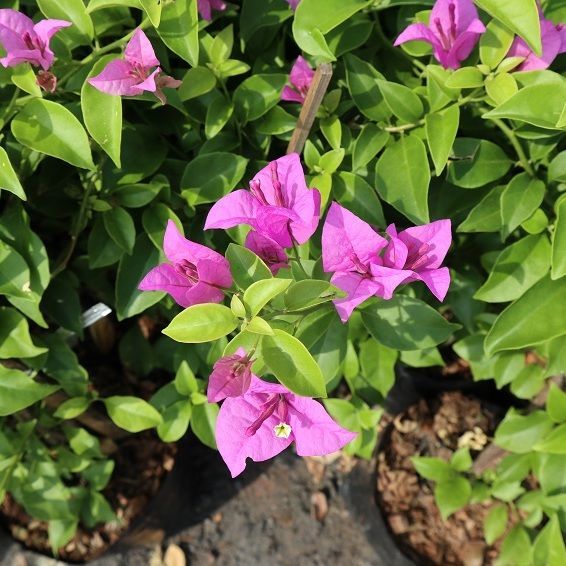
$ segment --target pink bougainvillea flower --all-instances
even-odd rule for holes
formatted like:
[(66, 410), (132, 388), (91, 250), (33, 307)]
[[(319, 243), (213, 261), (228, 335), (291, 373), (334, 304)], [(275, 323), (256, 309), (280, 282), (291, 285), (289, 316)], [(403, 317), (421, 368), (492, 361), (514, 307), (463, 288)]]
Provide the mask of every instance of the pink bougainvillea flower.
[(198, 10), (202, 18), (208, 20), (212, 20), (212, 10), (220, 11), (224, 11), (226, 8), (226, 3), (221, 0), (198, 0)]
[(161, 264), (152, 269), (141, 281), (138, 288), (145, 291), (164, 291), (170, 294), (177, 303), (184, 308), (197, 304), (222, 302), (224, 295), (221, 289), (228, 288), (233, 284), (228, 261), (220, 254), (204, 246), (185, 239), (179, 231), (173, 221), (169, 220), (165, 231), (163, 247), (165, 255), (170, 263)]
[(272, 239), (257, 232), (252, 230), (248, 234), (244, 245), (262, 259), (270, 269), (275, 276), (280, 269), (289, 267), (288, 261), (288, 257), (284, 249)]
[(54, 54), (50, 47), (50, 40), (60, 29), (72, 26), (71, 22), (63, 20), (49, 19), (42, 20), (35, 24), (29, 17), (13, 9), (0, 9), (0, 41), (6, 52), (6, 56), (0, 58), (0, 63), (5, 67), (12, 67), (27, 62), (44, 70), (48, 70), (54, 62)]
[(345, 429), (335, 423), (320, 403), (312, 399), (295, 395), (282, 385), (267, 383), (252, 375), (251, 385), (245, 394), (239, 397), (231, 397), (226, 399), (220, 409), (216, 426), (216, 439), (219, 451), (234, 478), (245, 469), (248, 457), (257, 462), (269, 459), (280, 453), (294, 441), (298, 456), (321, 456), (337, 451), (355, 438), (356, 434)]
[(374, 295), (390, 300), (396, 287), (411, 276), (412, 272), (394, 267), (384, 266), (379, 253), (388, 246), (387, 240), (376, 233), (371, 226), (337, 203), (332, 203), (323, 228), (322, 239), (322, 251), (323, 267), (326, 272), (334, 272), (330, 282), (345, 292), (348, 296), (334, 301), (336, 309), (342, 321), (346, 323), (355, 307)]
[(486, 29), (483, 23), (479, 20), (477, 10), (472, 0), (437, 0), (431, 12), (428, 26), (422, 23), (414, 23), (407, 27), (400, 35), (395, 42), (396, 46), (409, 41), (420, 40), (432, 45), (435, 58), (446, 68), (456, 69), (460, 67), (460, 63), (468, 57), (478, 41), (480, 36)]
[(147, 91), (155, 94), (158, 99), (165, 105), (166, 100), (162, 87), (175, 88), (179, 87), (182, 82), (162, 74), (159, 61), (156, 57), (151, 43), (143, 31), (138, 28), (134, 33), (124, 51), (124, 58), (111, 61), (107, 64), (100, 74), (87, 80), (90, 84), (102, 92), (113, 95), (135, 96)]
[(205, 229), (218, 228), (229, 228), (241, 224), (247, 224), (260, 234), (269, 238), (283, 248), (289, 248), (295, 243), (301, 244), (307, 241), (317, 228), (319, 220), (321, 198), (318, 189), (308, 189), (298, 153), (293, 153), (273, 161), (256, 175), (249, 184), (250, 190), (237, 190), (221, 198), (211, 209), (206, 220)]
[(404, 282), (406, 283), (418, 280), (423, 281), (438, 300), (443, 301), (450, 285), (450, 274), (448, 268), (441, 266), (451, 244), (451, 222), (447, 219), (443, 219), (425, 225), (412, 227), (398, 233), (393, 223), (385, 230), (390, 237), (390, 241), (383, 254), (383, 265), (395, 269), (407, 271), (411, 274)]
[(286, 0), (293, 11), (297, 8), (300, 2), (300, 0)]
[(243, 348), (239, 348), (234, 355), (222, 357), (214, 364), (212, 373), (209, 378), (207, 393), (207, 398), (210, 403), (218, 402), (228, 397), (237, 397), (245, 394), (250, 385), (252, 376), (251, 368), (253, 361)]
[(542, 52), (541, 56), (536, 55), (522, 38), (517, 36), (513, 42), (509, 51), (506, 56), (509, 57), (525, 57), (524, 61), (514, 70), (519, 71), (527, 71), (540, 70), (548, 68), (559, 54), (566, 52), (566, 27), (562, 23), (556, 24), (545, 18), (539, 7), (540, 26), (541, 28)]
[(289, 75), (289, 79), (291, 86), (285, 86), (281, 94), (281, 100), (296, 102), (303, 104), (305, 100), (314, 76), (314, 70), (302, 56), (299, 56), (293, 66)]

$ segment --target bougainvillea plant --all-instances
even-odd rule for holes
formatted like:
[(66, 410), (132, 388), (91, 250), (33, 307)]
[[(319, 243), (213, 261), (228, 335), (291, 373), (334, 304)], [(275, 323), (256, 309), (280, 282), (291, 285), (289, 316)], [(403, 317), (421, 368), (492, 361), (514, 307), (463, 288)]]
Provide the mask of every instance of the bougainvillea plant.
[[(500, 422), (492, 442), (505, 452), (481, 475), (471, 469), (478, 451), (464, 452), (452, 461), (414, 459), (418, 471), (437, 486), (437, 502), (445, 517), (470, 501), (499, 501), (484, 527), (488, 543), (502, 539), (500, 564), (564, 564), (566, 399), (560, 376), (566, 372), (566, 104), (564, 3), (559, 0), (284, 0), (200, 1), (41, 0), (8, 2), (0, 12), (0, 189), (0, 499), (8, 495), (36, 519), (47, 522), (53, 551), (66, 545), (78, 527), (115, 520), (104, 493), (115, 466), (84, 415), (100, 413), (131, 434), (153, 428), (164, 442), (178, 441), (190, 428), (202, 442), (218, 448), (232, 475), (291, 446), (300, 455), (325, 454), (340, 449), (364, 459), (373, 457), (384, 400), (394, 383), (396, 363), (418, 369), (439, 366), (458, 356), (477, 380), (492, 380), (520, 400)], [(302, 152), (286, 154), (317, 65), (330, 62), (334, 75)], [(100, 301), (114, 310), (113, 334), (85, 333), (82, 312)], [(124, 379), (106, 389), (88, 352), (98, 348), (123, 369)]]

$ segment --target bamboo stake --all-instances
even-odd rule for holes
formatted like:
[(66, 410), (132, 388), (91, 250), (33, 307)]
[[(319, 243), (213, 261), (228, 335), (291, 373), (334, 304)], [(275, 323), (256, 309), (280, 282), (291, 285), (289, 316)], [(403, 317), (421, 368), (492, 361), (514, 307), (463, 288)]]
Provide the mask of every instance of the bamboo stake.
[(287, 154), (294, 153), (301, 153), (303, 149), (315, 119), (317, 113), (325, 94), (332, 76), (332, 66), (328, 63), (323, 63), (318, 66), (309, 89), (304, 103), (287, 149)]

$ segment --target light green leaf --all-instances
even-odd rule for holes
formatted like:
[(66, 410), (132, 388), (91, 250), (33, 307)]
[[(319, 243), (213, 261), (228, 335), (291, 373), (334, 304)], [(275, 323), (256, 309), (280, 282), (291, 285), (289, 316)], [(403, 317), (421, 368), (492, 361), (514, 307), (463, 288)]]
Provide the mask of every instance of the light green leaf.
[(281, 92), (287, 80), (286, 74), (256, 74), (243, 81), (234, 91), (233, 100), (237, 116), (245, 123), (256, 120), (265, 114), (280, 101)]
[(354, 172), (364, 167), (378, 154), (388, 141), (390, 137), (389, 133), (371, 122), (368, 122), (363, 128), (356, 140), (354, 144), (352, 159), (352, 167)]
[(0, 307), (0, 359), (15, 358), (32, 358), (47, 352), (47, 348), (37, 347), (33, 342), (29, 332), (29, 328), (27, 320), (24, 316), (14, 309), (6, 307)]
[(102, 214), (105, 228), (107, 232), (115, 243), (127, 253), (131, 255), (136, 241), (136, 234), (134, 222), (130, 214), (124, 209), (120, 207), (116, 207)]
[(505, 57), (509, 50), (514, 39), (514, 34), (498, 20), (492, 20), (486, 27), (486, 32), (481, 35), (479, 45), (480, 59), (483, 64), (488, 65), (491, 69), (495, 69)]
[(23, 200), (26, 200), (26, 195), (16, 174), (12, 166), (6, 151), (0, 147), (0, 190), (6, 190), (14, 194)]
[(542, 411), (535, 411), (525, 416), (521, 415), (512, 408), (498, 427), (495, 434), (495, 443), (503, 449), (519, 454), (524, 454), (530, 452), (534, 446), (544, 438), (552, 428), (552, 423), (546, 413)]
[(244, 290), (254, 283), (261, 280), (267, 279), (272, 277), (271, 271), (259, 257), (249, 250), (232, 242), (228, 247), (226, 253), (226, 259), (229, 261), (232, 275), (236, 284), (240, 289)]
[(163, 421), (162, 417), (156, 409), (146, 401), (137, 397), (127, 396), (112, 396), (103, 400), (109, 416), (114, 423), (119, 427), (129, 432), (136, 433), (160, 425)]
[(63, 419), (74, 419), (87, 410), (91, 402), (91, 400), (85, 397), (74, 397), (63, 402), (57, 409), (54, 414), (55, 417)]
[(407, 87), (401, 84), (384, 80), (378, 80), (377, 82), (386, 104), (394, 115), (406, 123), (413, 123), (418, 121), (421, 117), (424, 111), (423, 103), (417, 94)]
[(530, 538), (526, 529), (520, 524), (514, 527), (508, 534), (504, 540), (502, 545), (498, 562), (498, 566), (532, 566), (531, 558), (532, 552), (532, 548)]
[(419, 475), (426, 479), (438, 482), (442, 482), (449, 481), (457, 476), (455, 472), (448, 462), (436, 457), (412, 457), (411, 461)]
[(198, 97), (211, 91), (216, 86), (217, 80), (213, 72), (206, 67), (194, 67), (189, 69), (183, 78), (182, 83), (178, 90), (178, 93), (181, 101), (186, 101)]
[(555, 428), (540, 441), (535, 444), (533, 448), (536, 451), (553, 454), (566, 454), (566, 423), (563, 423)]
[(566, 562), (566, 549), (558, 515), (554, 514), (546, 525), (537, 536), (534, 542), (533, 551), (533, 566), (563, 566)]
[(163, 422), (157, 426), (157, 432), (161, 440), (165, 442), (175, 442), (181, 438), (185, 434), (188, 429), (192, 411), (192, 406), (189, 400), (181, 400), (167, 407), (162, 413)]
[(252, 317), (258, 314), (267, 303), (285, 291), (293, 281), (290, 279), (277, 279), (272, 278), (261, 280), (254, 283), (244, 292), (243, 301)]
[(500, 211), (501, 205), (501, 195), (505, 186), (493, 187), (489, 192), (470, 212), (464, 221), (457, 227), (457, 232), (496, 232), (500, 229), (501, 223), (501, 215)]
[(566, 198), (562, 198), (555, 204), (556, 214), (556, 219), (554, 229), (552, 236), (552, 256), (551, 265), (552, 263), (551, 275), (552, 279), (558, 279), (566, 275)]
[(173, 2), (163, 2), (161, 13), (161, 19), (157, 32), (167, 47), (195, 68), (198, 64), (199, 56), (199, 48), (197, 0), (177, 0)]
[(457, 476), (449, 480), (437, 483), (434, 489), (434, 497), (444, 521), (453, 513), (466, 505), (469, 501), (472, 491), (470, 482), (465, 477)]
[(37, 0), (37, 4), (42, 12), (47, 18), (60, 19), (72, 22), (72, 26), (60, 32), (70, 37), (80, 45), (88, 45), (94, 36), (94, 30), (93, 23), (87, 11), (83, 0)]
[(547, 399), (547, 411), (549, 416), (554, 422), (561, 423), (566, 422), (566, 392), (562, 391), (555, 383), (551, 383)]
[(369, 339), (361, 343), (359, 347), (359, 359), (361, 366), (361, 374), (365, 381), (385, 398), (393, 385), (395, 381), (395, 366), (398, 356), (398, 352), (381, 344), (371, 337)]
[(448, 78), (445, 83), (445, 87), (457, 89), (476, 88), (483, 86), (484, 76), (477, 67), (464, 67), (454, 71)]
[(38, 383), (22, 371), (8, 368), (0, 364), (0, 415), (2, 417), (13, 414), (41, 400), (59, 389), (58, 385), (47, 385)]
[(491, 545), (504, 534), (507, 526), (508, 514), (507, 506), (502, 504), (492, 507), (484, 521), (484, 531), (485, 539), (488, 545)]
[(452, 105), (444, 109), (434, 113), (427, 114), (425, 118), (425, 128), (429, 150), (435, 166), (435, 173), (437, 177), (442, 173), (450, 155), (455, 140), (459, 125), (460, 113), (458, 105)]
[(35, 97), (42, 98), (42, 92), (37, 82), (37, 78), (33, 69), (29, 63), (22, 63), (13, 68), (11, 79), (14, 84), (23, 91)]
[(157, 28), (159, 26), (161, 18), (161, 14), (163, 3), (161, 0), (139, 0), (140, 4), (146, 13), (152, 25)]
[(385, 228), (386, 224), (381, 204), (375, 190), (360, 176), (343, 170), (333, 177), (332, 194), (336, 200), (350, 211), (372, 225)]
[(193, 406), (193, 413), (191, 419), (191, 428), (200, 441), (211, 448), (217, 449), (215, 438), (216, 421), (219, 410), (218, 405), (214, 404), (205, 403)]

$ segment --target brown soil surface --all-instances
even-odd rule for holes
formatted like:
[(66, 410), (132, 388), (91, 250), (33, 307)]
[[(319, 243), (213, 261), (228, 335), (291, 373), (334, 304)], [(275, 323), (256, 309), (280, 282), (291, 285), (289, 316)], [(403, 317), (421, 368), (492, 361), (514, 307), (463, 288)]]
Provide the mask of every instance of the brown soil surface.
[(492, 564), (497, 554), (497, 548), (486, 544), (483, 533), (483, 521), (493, 504), (486, 502), (471, 504), (456, 512), (444, 522), (434, 501), (433, 490), (434, 482), (430, 482), (418, 475), (411, 461), (411, 456), (432, 456), (448, 460), (464, 439), (473, 444), (472, 455), (477, 455), (494, 431), (496, 424), (496, 416), (476, 399), (465, 396), (458, 392), (448, 392), (433, 400), (422, 400), (394, 419), (383, 435), (382, 448), (378, 455), (377, 472), (378, 499), (390, 528), (400, 543), (419, 564), (478, 566)]

